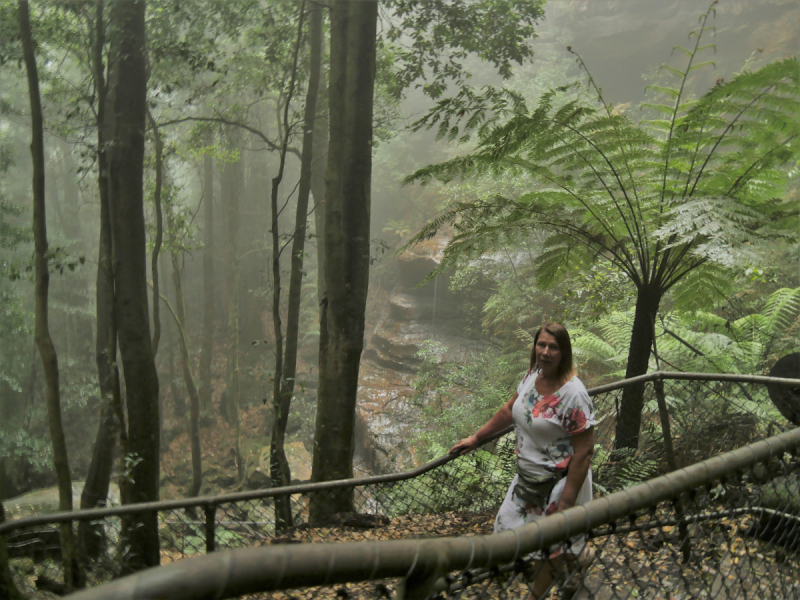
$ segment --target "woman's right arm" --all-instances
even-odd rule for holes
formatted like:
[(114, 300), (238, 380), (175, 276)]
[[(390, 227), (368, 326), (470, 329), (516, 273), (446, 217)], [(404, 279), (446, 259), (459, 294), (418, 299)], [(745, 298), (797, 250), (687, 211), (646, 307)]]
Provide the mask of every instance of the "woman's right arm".
[(512, 424), (512, 407), (519, 396), (516, 392), (509, 401), (502, 406), (488, 422), (484, 425), (473, 435), (461, 440), (450, 449), (450, 453), (458, 453), (462, 455), (476, 448), (483, 440), (504, 429)]

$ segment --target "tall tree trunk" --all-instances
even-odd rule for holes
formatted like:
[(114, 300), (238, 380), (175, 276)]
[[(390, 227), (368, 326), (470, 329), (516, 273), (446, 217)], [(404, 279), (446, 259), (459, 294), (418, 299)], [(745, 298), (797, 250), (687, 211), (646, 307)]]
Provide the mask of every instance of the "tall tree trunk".
[(200, 400), (192, 372), (191, 363), (188, 347), (188, 339), (186, 321), (185, 300), (182, 285), (180, 258), (177, 251), (177, 240), (171, 206), (167, 206), (167, 225), (170, 237), (172, 252), (171, 256), (172, 268), (172, 275), (175, 298), (175, 310), (173, 314), (178, 332), (182, 371), (190, 402), (190, 433), (193, 480), (187, 495), (194, 498), (198, 495), (202, 481), (202, 469), (199, 426), (199, 420)]
[(213, 352), (214, 320), (214, 241), (213, 225), (214, 221), (213, 196), (213, 160), (210, 154), (206, 153), (204, 157), (204, 179), (203, 192), (204, 214), (203, 285), (203, 325), (201, 349), (199, 372), (200, 386), (199, 393), (201, 410), (207, 414), (211, 412), (212, 402), (211, 373), (211, 361)]
[[(325, 200), (325, 168), (327, 160), (329, 132), (328, 128), (327, 97), (323, 71), (320, 75), (319, 91), (316, 104), (317, 110), (313, 133), (312, 167), (311, 180), (311, 190), (314, 200), (314, 212), (316, 236), (317, 272), (317, 296), (319, 307), (319, 339), (318, 368), (327, 347), (327, 302), (325, 288), (325, 255), (324, 250), (326, 205)], [(321, 42), (324, 44), (324, 30)], [(324, 11), (321, 17), (324, 19)]]
[[(273, 304), (272, 311), (275, 340), (275, 368), (273, 378), (273, 394), (274, 416), (270, 447), (270, 474), (274, 486), (285, 486), (291, 483), (291, 473), (284, 449), (285, 433), (288, 420), (296, 368), (297, 337), (299, 318), (299, 282), (294, 277), (301, 278), (302, 257), (306, 225), (308, 197), (308, 176), (303, 190), (303, 167), (310, 167), (310, 140), (307, 160), (303, 157), (291, 261), (292, 269), (290, 279), (294, 289), (290, 287), (289, 321), (287, 326), (286, 357), (283, 356), (284, 344), (281, 316), (281, 284), (280, 261), (281, 255), (278, 200), (280, 184), (283, 178), (290, 134), (289, 111), (296, 83), (297, 64), (302, 37), (305, 6), (304, 1), (300, 6), (297, 31), (289, 89), (285, 99), (283, 115), (283, 127), (284, 135), (281, 146), (279, 170), (272, 182), (271, 197), (271, 216), (273, 291)], [(275, 498), (276, 531), (281, 532), (292, 526), (291, 503), (289, 497)], [(299, 264), (294, 253), (299, 250)], [(293, 328), (293, 342), (289, 337)], [(290, 368), (292, 372), (284, 371), (285, 367)], [(285, 364), (286, 359), (291, 361), (290, 365)], [(296, 308), (291, 304), (296, 299)], [(311, 132), (305, 132), (304, 139)], [(308, 128), (308, 119), (304, 125)]]
[[(659, 283), (651, 283), (640, 286), (638, 290), (626, 372), (626, 379), (647, 373), (654, 334), (654, 324), (662, 294)], [(615, 448), (638, 448), (645, 384), (641, 383), (624, 388), (620, 404), (620, 410), (616, 427)]]
[[(228, 349), (226, 369), (226, 387), (221, 408), (225, 417), (235, 428), (234, 445), (233, 449), (237, 465), (238, 482), (242, 481), (244, 469), (240, 448), (240, 426), (239, 403), (240, 399), (239, 368), (239, 323), (240, 279), (238, 249), (239, 215), (239, 196), (243, 171), (241, 157), (238, 161), (226, 164), (224, 177), (225, 181), (228, 229), (227, 251), (228, 273), (227, 281), (228, 297)], [(231, 135), (234, 147), (240, 151), (240, 133), (234, 129)]]
[[(370, 204), (373, 98), (375, 72), (377, 1), (345, 1), (331, 4), (331, 59), (329, 92), (330, 143), (326, 173), (326, 218), (325, 245), (328, 345), (321, 364), (312, 471), (312, 481), (322, 481), (352, 477), (356, 399), (360, 358), (363, 346), (369, 266)], [(317, 521), (323, 520), (331, 513), (351, 511), (353, 495), (351, 490), (328, 495), (325, 499), (312, 500), (310, 519)]]
[[(145, 0), (119, 0), (112, 5), (111, 51), (114, 87), (114, 141), (109, 163), (110, 180), (109, 195), (111, 205), (118, 337), (124, 375), (128, 428), (128, 454), (129, 476), (133, 480), (127, 502), (156, 501), (159, 496), (159, 448), (158, 379), (151, 342), (146, 279), (145, 223), (143, 205), (143, 160), (144, 156), (147, 82), (145, 52)], [(160, 564), (160, 556), (156, 513), (134, 515), (124, 520), (124, 534), (129, 550), (124, 567), (127, 572)]]
[[(13, 579), (10, 567), (7, 549), (4, 537), (0, 534), (0, 598), (8, 600), (22, 600), (23, 597), (16, 585)], [(2, 501), (0, 501), (0, 526), (4, 523), (5, 519)]]
[[(27, 0), (19, 0), (18, 9), (20, 32), (27, 74), (31, 112), (32, 141), (30, 146), (33, 170), (33, 229), (35, 253), (35, 339), (42, 361), (45, 377), (48, 420), (59, 492), (59, 510), (72, 511), (72, 484), (68, 456), (61, 415), (58, 359), (49, 330), (48, 305), (49, 281), (48, 246), (46, 223), (45, 190), (45, 163), (43, 133), (43, 120), (38, 73), (34, 51), (28, 4)], [(64, 567), (64, 581), (67, 591), (82, 583), (81, 570), (77, 564), (76, 548), (71, 522), (59, 527)]]
[(291, 399), (295, 384), (299, 331), (300, 305), (308, 215), (308, 207), (312, 181), (314, 152), (314, 131), (317, 109), (322, 59), (322, 42), (323, 35), (322, 20), (323, 10), (319, 4), (309, 3), (310, 32), (310, 67), (309, 82), (306, 98), (303, 129), (304, 133), (301, 158), (301, 168), (293, 243), (292, 248), (284, 367), (284, 390), (281, 394)]
[[(81, 498), (81, 509), (85, 510), (106, 504), (113, 464), (114, 448), (121, 421), (121, 403), (116, 355), (117, 338), (114, 314), (114, 294), (112, 240), (109, 208), (106, 142), (107, 125), (105, 120), (106, 108), (106, 85), (103, 61), (103, 50), (105, 43), (104, 0), (97, 0), (96, 7), (93, 72), (97, 97), (96, 119), (97, 136), (98, 187), (100, 203), (100, 227), (96, 289), (96, 328), (95, 353), (101, 399), (101, 416), (92, 456)], [(102, 531), (88, 522), (81, 522), (79, 526), (79, 547), (89, 556), (98, 556), (102, 550)]]
[(154, 243), (151, 259), (152, 288), (153, 294), (152, 298), (153, 322), (152, 350), (154, 358), (157, 354), (161, 335), (160, 302), (158, 261), (163, 239), (162, 195), (163, 175), (163, 140), (157, 125), (148, 109), (147, 116), (155, 141), (155, 178), (154, 201), (156, 228)]

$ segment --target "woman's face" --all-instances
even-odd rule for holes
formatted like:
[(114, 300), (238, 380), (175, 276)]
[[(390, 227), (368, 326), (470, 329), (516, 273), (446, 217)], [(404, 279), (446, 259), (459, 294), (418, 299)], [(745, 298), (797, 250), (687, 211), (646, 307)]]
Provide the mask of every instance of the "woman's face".
[(547, 331), (542, 331), (537, 339), (535, 349), (537, 367), (541, 369), (543, 377), (554, 377), (561, 360), (561, 352), (555, 337)]

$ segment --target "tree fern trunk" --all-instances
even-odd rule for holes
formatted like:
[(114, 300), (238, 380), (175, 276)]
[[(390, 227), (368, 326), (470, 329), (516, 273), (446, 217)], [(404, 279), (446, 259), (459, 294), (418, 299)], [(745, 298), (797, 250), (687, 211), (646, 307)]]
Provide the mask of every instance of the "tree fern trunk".
[[(661, 287), (653, 283), (639, 286), (627, 363), (626, 378), (631, 378), (647, 373), (654, 334), (654, 324), (662, 295)], [(624, 387), (616, 428), (615, 448), (638, 448), (645, 384), (641, 383)]]

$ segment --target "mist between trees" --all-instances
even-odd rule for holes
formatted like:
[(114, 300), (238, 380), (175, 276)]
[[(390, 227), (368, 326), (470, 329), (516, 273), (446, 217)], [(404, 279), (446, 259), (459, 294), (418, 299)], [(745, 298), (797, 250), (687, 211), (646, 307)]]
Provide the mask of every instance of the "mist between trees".
[[(537, 324), (556, 319), (571, 328), (581, 377), (589, 384), (665, 369), (765, 374), (778, 358), (798, 348), (800, 285), (797, 268), (800, 76), (796, 59), (800, 10), (790, 2), (659, 3), (466, 1), (300, 2), (78, 0), (32, 3), (0, 0), (0, 242), (3, 276), (0, 286), (0, 499), (58, 484), (59, 510), (351, 477), (355, 468), (374, 471), (400, 469), (438, 452), (485, 421), (517, 385)], [(121, 572), (160, 563), (155, 520), (124, 524), (129, 547)], [(617, 423), (617, 446), (634, 449), (640, 444), (641, 390), (626, 388), (622, 403), (631, 420)], [(309, 510), (312, 523), (353, 508), (347, 494)], [(276, 503), (277, 529), (293, 526), (291, 508)], [(63, 531), (64, 547), (85, 542), (86, 531)], [(76, 562), (65, 585), (83, 586), (82, 567)], [(74, 507), (72, 482), (86, 482)]]

